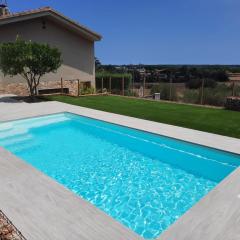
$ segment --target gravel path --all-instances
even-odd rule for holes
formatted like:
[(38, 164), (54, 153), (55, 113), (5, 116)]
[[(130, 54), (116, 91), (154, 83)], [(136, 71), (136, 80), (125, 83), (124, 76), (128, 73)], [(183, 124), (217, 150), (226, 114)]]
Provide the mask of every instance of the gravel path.
[(26, 240), (22, 235), (10, 221), (1, 210), (0, 213), (0, 240)]

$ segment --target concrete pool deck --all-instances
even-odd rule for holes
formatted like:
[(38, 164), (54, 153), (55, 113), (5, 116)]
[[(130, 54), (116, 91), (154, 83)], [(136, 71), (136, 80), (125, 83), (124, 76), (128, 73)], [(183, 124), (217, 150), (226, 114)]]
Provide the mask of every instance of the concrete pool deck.
[[(104, 239), (143, 239), (92, 205), (88, 203), (51, 179), (5, 150), (0, 147), (0, 208), (9, 218), (27, 239)], [(240, 239), (240, 207), (240, 169), (237, 169), (211, 192), (191, 209), (158, 238), (161, 240), (200, 240), (205, 239), (228, 240), (236, 240)], [(149, 121), (95, 110), (71, 105), (58, 102), (45, 102), (29, 104), (12, 100), (9, 96), (0, 96), (0, 121), (7, 121), (49, 114), (64, 112), (69, 112), (110, 122), (191, 142), (235, 153), (240, 155), (240, 140), (233, 138), (198, 131)]]

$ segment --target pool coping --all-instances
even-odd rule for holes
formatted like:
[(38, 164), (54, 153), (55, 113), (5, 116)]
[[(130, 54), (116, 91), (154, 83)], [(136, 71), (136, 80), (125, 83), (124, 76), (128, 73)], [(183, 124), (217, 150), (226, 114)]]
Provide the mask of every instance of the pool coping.
[[(223, 232), (219, 226), (230, 225), (222, 220), (222, 218), (230, 221), (235, 227), (234, 221), (240, 222), (238, 218), (232, 218), (228, 215), (234, 212), (240, 214), (240, 199), (237, 197), (240, 193), (240, 169), (238, 168), (212, 191), (185, 214), (174, 224), (158, 238), (159, 240), (168, 239), (176, 239), (181, 240), (186, 239), (197, 240), (204, 239), (238, 239), (240, 235), (240, 230), (232, 229), (231, 238), (226, 238), (226, 229), (222, 226)], [(100, 111), (57, 102), (46, 102), (35, 104), (20, 104), (13, 108), (0, 109), (0, 121), (7, 121), (58, 113), (67, 112), (133, 128), (189, 142), (238, 154), (240, 154), (240, 140), (222, 136), (174, 126), (149, 121)], [(30, 236), (34, 228), (26, 217), (23, 224), (20, 219), (19, 201), (15, 201), (15, 205), (12, 196), (10, 201), (0, 199), (0, 207), (4, 203), (4, 209), (2, 209), (25, 236)], [(127, 239), (131, 236), (129, 239), (141, 239), (129, 230), (101, 211), (100, 215), (104, 219), (103, 222), (111, 224), (115, 231), (110, 231), (108, 227), (104, 224), (100, 233), (109, 237), (109, 232), (111, 232), (111, 239)], [(49, 186), (52, 186), (51, 193), (55, 190), (60, 192), (63, 199), (67, 196), (75, 203), (76, 196), (51, 179), (46, 179), (46, 176), (31, 167), (21, 160), (21, 164), (29, 176), (35, 171), (35, 176), (30, 180), (48, 182)], [(10, 159), (10, 163), (17, 161), (15, 156), (0, 148), (0, 162), (6, 163), (6, 157)], [(14, 193), (8, 193), (8, 190), (15, 185), (20, 189), (20, 184), (15, 179), (3, 179), (9, 188), (4, 187), (5, 193), (9, 196)], [(99, 222), (92, 221), (93, 226), (86, 229), (81, 233), (73, 232), (76, 234), (81, 234), (86, 233), (88, 237), (89, 231), (95, 231), (95, 236)], [(231, 211), (219, 213), (221, 207), (229, 204), (230, 203)], [(75, 221), (85, 222), (79, 220), (78, 214), (75, 219), (71, 218), (67, 219), (73, 224), (78, 225)], [(3, 184), (2, 174), (0, 174), (0, 197)], [(90, 210), (95, 209), (92, 217), (95, 218), (94, 214), (98, 215), (94, 206), (90, 204)], [(213, 228), (206, 228), (205, 223), (212, 224)], [(99, 239), (93, 236), (89, 237), (80, 239)], [(205, 238), (210, 235), (214, 237), (217, 236), (220, 238)], [(10, 169), (15, 167), (10, 164), (6, 169)], [(210, 213), (217, 218), (209, 218)], [(193, 238), (195, 232), (200, 233)], [(60, 237), (52, 239), (65, 239)], [(224, 192), (229, 192), (226, 197)], [(62, 213), (57, 211), (60, 217)], [(27, 202), (22, 205), (28, 206)], [(47, 210), (44, 214), (48, 216)], [(221, 216), (221, 221), (217, 217)], [(33, 206), (30, 202), (29, 207)], [(44, 201), (44, 192), (42, 201)], [(18, 170), (12, 169), (13, 172)], [(19, 174), (23, 177), (24, 174)], [(225, 238), (220, 237), (225, 235)], [(47, 205), (52, 203), (46, 203)]]

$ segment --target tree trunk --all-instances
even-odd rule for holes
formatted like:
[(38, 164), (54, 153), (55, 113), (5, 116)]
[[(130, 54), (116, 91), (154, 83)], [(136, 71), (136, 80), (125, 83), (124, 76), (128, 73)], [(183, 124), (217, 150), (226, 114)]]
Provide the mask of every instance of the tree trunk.
[(203, 77), (202, 79), (201, 91), (200, 104), (203, 105), (204, 103), (204, 90), (205, 80)]
[(33, 78), (32, 78), (28, 80), (28, 83), (30, 94), (31, 99), (35, 99), (34, 98), (37, 94), (37, 87), (36, 80)]
[(37, 93), (37, 87), (38, 86), (34, 85), (34, 94), (36, 97)]
[(34, 91), (32, 87), (29, 87), (30, 93), (30, 97), (33, 97), (34, 95)]
[(31, 81), (32, 80), (28, 81), (28, 85), (30, 93), (30, 97), (33, 97), (34, 95), (34, 90), (33, 85)]
[(169, 91), (169, 101), (172, 101), (172, 94), (173, 80), (172, 73), (170, 73), (170, 78)]
[(33, 96), (33, 92), (32, 83), (31, 79), (28, 78), (27, 74), (23, 74), (22, 76), (26, 79), (28, 85), (30, 96), (30, 97)]
[(40, 82), (40, 79), (42, 75), (37, 76), (33, 74), (29, 73), (23, 73), (22, 76), (23, 77), (27, 80), (28, 87), (29, 89), (30, 97), (33, 99), (37, 94), (37, 88)]

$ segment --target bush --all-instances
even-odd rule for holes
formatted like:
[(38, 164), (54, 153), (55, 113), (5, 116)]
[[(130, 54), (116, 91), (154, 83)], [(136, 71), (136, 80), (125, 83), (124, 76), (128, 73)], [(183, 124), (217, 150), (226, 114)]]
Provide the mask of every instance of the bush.
[(201, 80), (199, 79), (191, 79), (187, 82), (185, 83), (187, 84), (185, 84), (187, 88), (192, 89), (196, 89), (200, 87), (201, 85)]
[(95, 93), (95, 89), (92, 87), (88, 87), (86, 88), (80, 89), (80, 95), (84, 95), (93, 94)]
[[(186, 87), (190, 88), (191, 89), (196, 89), (201, 88), (202, 84), (202, 79), (196, 78), (195, 79), (191, 79), (187, 82), (186, 83)], [(217, 83), (215, 80), (211, 79), (205, 79), (204, 86), (206, 88), (212, 88), (216, 87)]]
[(109, 89), (110, 88), (109, 84), (110, 86), (109, 80), (111, 76), (111, 88), (117, 90), (122, 90), (122, 79), (124, 76), (124, 90), (129, 89), (132, 79), (132, 75), (128, 73), (120, 73), (102, 72), (97, 72), (96, 75), (96, 87), (97, 89), (101, 89), (102, 85), (102, 77), (103, 79), (103, 88), (105, 88)]
[(161, 99), (166, 100), (170, 100), (177, 101), (177, 95), (176, 88), (173, 84), (172, 87), (172, 99), (170, 99), (170, 84), (165, 83), (167, 84), (162, 84), (153, 86), (151, 89), (151, 93), (152, 95), (156, 93), (160, 93), (161, 95)]
[(225, 85), (218, 85), (217, 87), (213, 89), (211, 88), (205, 88), (204, 91), (204, 104), (209, 105), (220, 106), (224, 106), (224, 105), (226, 101), (227, 96), (231, 95), (231, 89), (229, 88)]
[(125, 96), (127, 96), (138, 97), (138, 96), (137, 92), (130, 90), (125, 90), (124, 92)]
[(200, 100), (199, 99), (199, 90), (191, 89), (186, 89), (184, 92), (184, 94), (182, 100), (183, 102), (187, 103), (198, 104)]
[(235, 91), (235, 96), (240, 96), (240, 86), (235, 86), (234, 93)]
[[(214, 88), (204, 88), (203, 103), (204, 104), (209, 105), (220, 106), (224, 106), (227, 96), (231, 95), (231, 88), (227, 86), (224, 84), (219, 84)], [(184, 95), (182, 101), (188, 103), (199, 104), (200, 102), (200, 89), (186, 89), (184, 93)]]
[(240, 111), (240, 97), (230, 97), (228, 98), (227, 98), (225, 106), (226, 109), (237, 111)]

